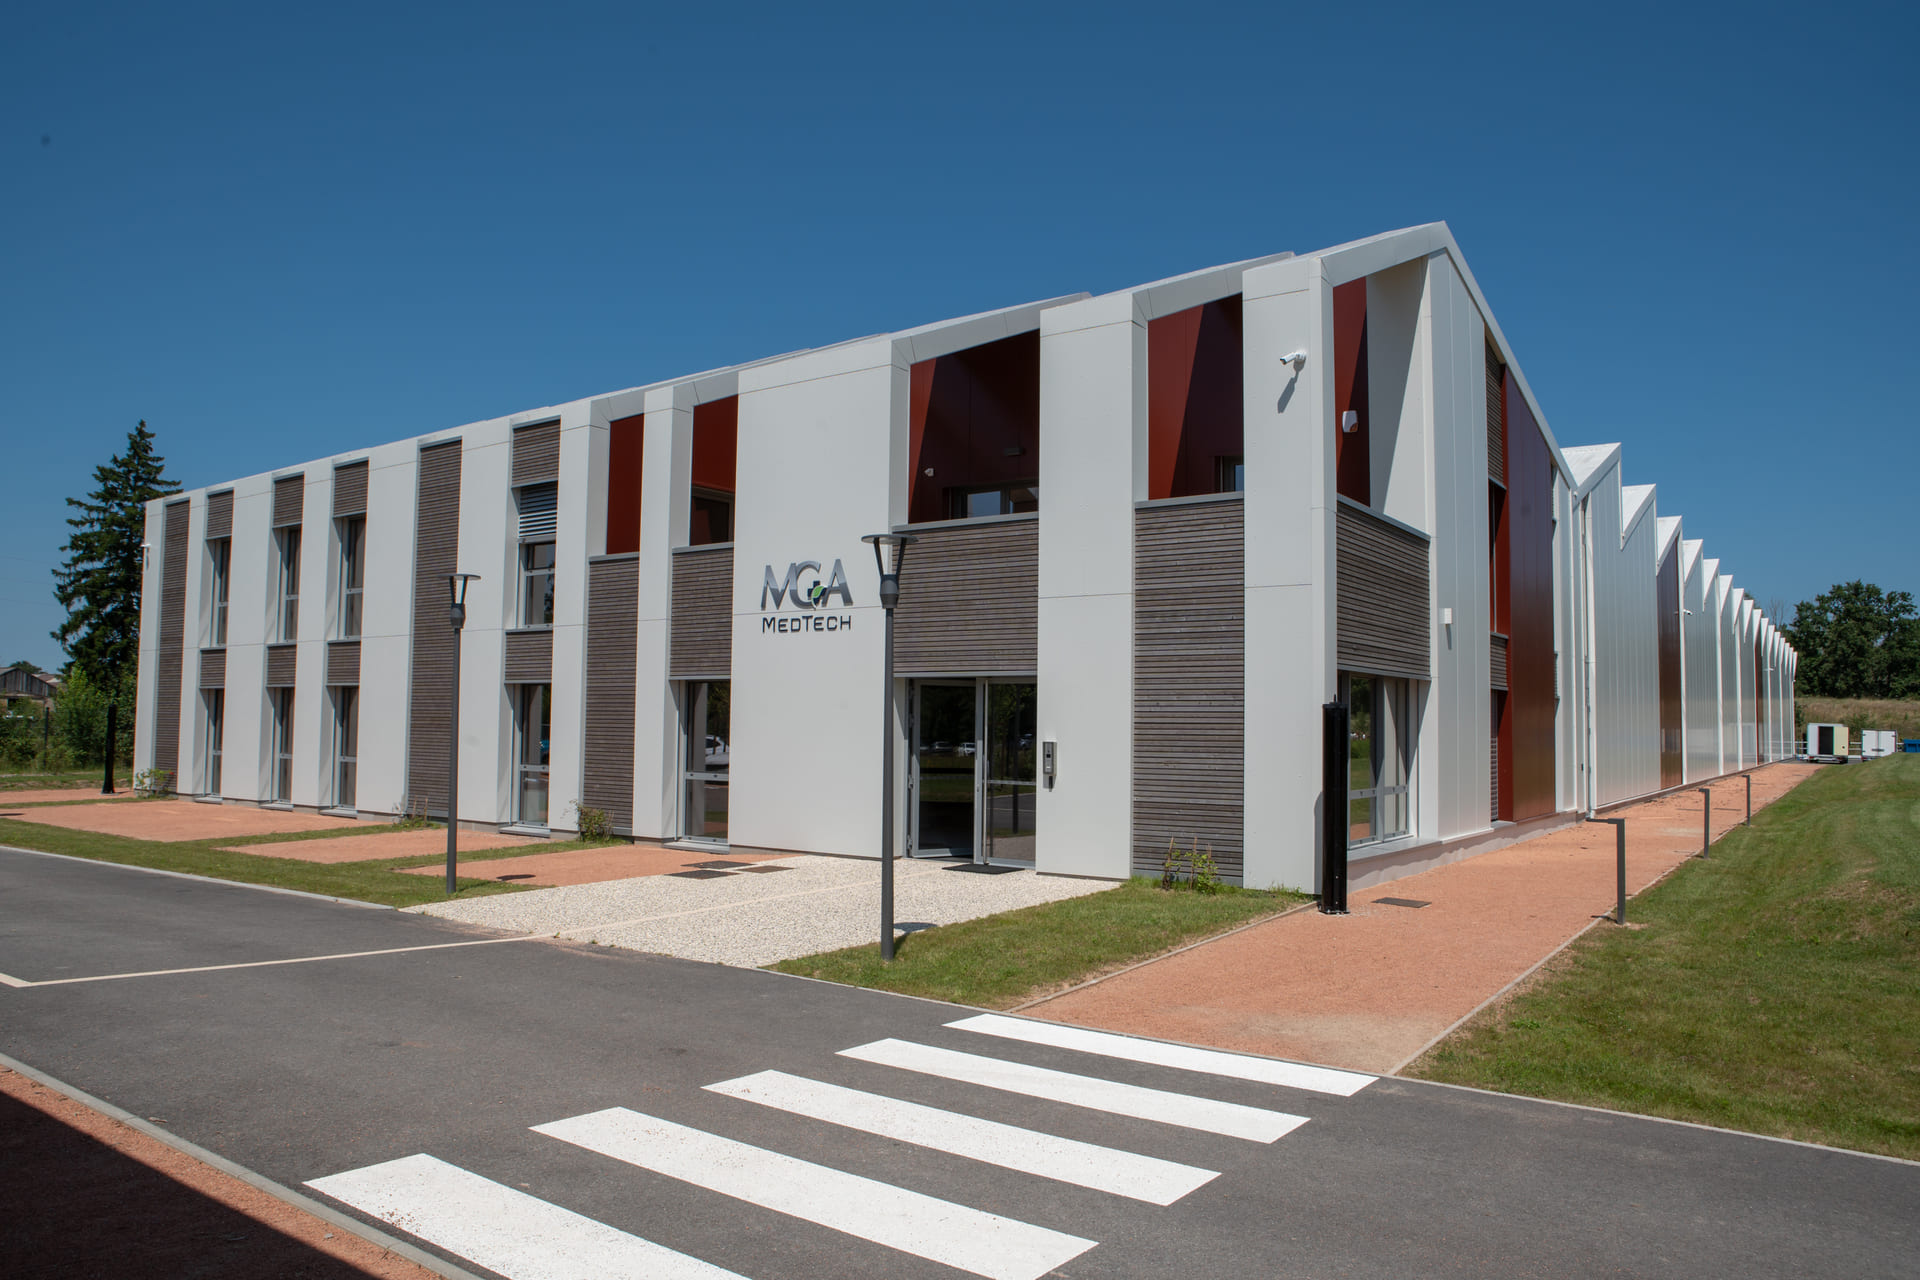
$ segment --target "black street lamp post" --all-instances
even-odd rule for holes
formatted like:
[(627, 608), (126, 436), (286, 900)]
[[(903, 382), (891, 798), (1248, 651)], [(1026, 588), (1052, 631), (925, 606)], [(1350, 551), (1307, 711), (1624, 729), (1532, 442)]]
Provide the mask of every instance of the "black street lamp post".
[(882, 960), (894, 958), (893, 887), (894, 788), (892, 784), (894, 731), (894, 613), (899, 597), (899, 574), (907, 546), (917, 541), (916, 536), (900, 534), (865, 535), (862, 540), (873, 546), (880, 577), (879, 597), (885, 616), (883, 724), (883, 762), (880, 943)]
[(446, 889), (449, 898), (456, 893), (457, 859), (457, 801), (458, 779), (461, 646), (465, 615), (465, 597), (468, 584), (480, 577), (476, 574), (455, 573), (448, 576), (450, 592), (450, 621), (454, 634), (451, 682), (447, 817)]

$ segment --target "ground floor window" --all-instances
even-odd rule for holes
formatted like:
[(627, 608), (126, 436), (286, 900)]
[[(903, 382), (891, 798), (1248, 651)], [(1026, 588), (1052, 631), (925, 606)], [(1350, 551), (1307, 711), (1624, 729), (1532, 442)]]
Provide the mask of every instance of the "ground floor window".
[(684, 838), (725, 843), (728, 838), (730, 703), (730, 681), (688, 681), (683, 687), (683, 764), (685, 788), (681, 832)]
[(1349, 846), (1386, 840), (1410, 833), (1409, 783), (1414, 736), (1412, 726), (1412, 685), (1406, 680), (1343, 672), (1341, 698), (1349, 705), (1350, 759), (1349, 790)]
[(518, 685), (519, 693), (516, 721), (517, 801), (516, 820), (524, 825), (546, 827), (549, 820), (549, 771), (551, 712), (551, 685)]
[(334, 806), (344, 809), (356, 808), (357, 778), (357, 740), (358, 708), (357, 687), (343, 686), (332, 689), (335, 722), (333, 740), (333, 756)]
[(291, 802), (294, 699), (294, 689), (280, 688), (271, 691), (273, 710), (273, 748), (274, 758), (273, 799), (278, 802)]
[(205, 711), (206, 746), (206, 794), (219, 794), (221, 790), (221, 780), (224, 692), (221, 688), (203, 691), (203, 700)]

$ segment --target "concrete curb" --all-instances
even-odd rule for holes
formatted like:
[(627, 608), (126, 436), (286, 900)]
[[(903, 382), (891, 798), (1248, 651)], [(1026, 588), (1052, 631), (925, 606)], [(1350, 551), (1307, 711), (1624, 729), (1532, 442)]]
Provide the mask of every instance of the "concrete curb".
[(148, 874), (190, 880), (208, 884), (248, 889), (375, 910), (396, 910), (387, 905), (272, 886), (146, 867), (103, 859), (78, 857), (0, 844), (0, 851), (115, 868)]
[(171, 1133), (139, 1117), (0, 1052), (0, 1065), (136, 1130), (197, 1161), (203, 1163), (316, 1218), (450, 1280), (479, 1280), (478, 1276), (340, 1212)]

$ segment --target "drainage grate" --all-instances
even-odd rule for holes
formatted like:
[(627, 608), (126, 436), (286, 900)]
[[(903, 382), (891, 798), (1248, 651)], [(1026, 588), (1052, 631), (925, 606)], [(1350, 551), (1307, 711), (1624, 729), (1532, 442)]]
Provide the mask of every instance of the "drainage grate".
[(690, 869), (667, 874), (671, 876), (682, 878), (701, 879), (721, 878), (728, 875), (728, 871), (711, 869)]
[(1421, 908), (1430, 905), (1429, 901), (1416, 900), (1392, 897), (1384, 897), (1373, 901), (1375, 905), (1386, 905), (1410, 908)]
[(741, 865), (740, 874), (757, 874), (789, 871), (792, 867), (767, 865)]
[(718, 870), (734, 869), (746, 867), (753, 864), (744, 862), (728, 860), (709, 860), (686, 865), (699, 869)]
[(969, 863), (961, 863), (944, 869), (948, 871), (992, 875), (1013, 873), (1023, 868), (1012, 866), (1004, 866)]

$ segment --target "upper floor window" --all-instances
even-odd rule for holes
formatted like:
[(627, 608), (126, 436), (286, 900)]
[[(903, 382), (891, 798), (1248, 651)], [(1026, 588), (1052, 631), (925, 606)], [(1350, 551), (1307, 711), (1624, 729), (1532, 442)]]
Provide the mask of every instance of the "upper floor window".
[(1149, 320), (1147, 331), (1148, 499), (1155, 500), (1244, 491), (1243, 308), (1241, 295), (1235, 294)]
[(519, 510), (519, 614), (517, 625), (521, 627), (544, 627), (553, 625), (556, 558), (557, 484), (552, 481), (523, 486), (517, 491)]
[(363, 615), (365, 519), (360, 516), (344, 517), (336, 521), (339, 550), (339, 633), (342, 638), (357, 638), (362, 634)]
[(688, 544), (694, 546), (732, 542), (734, 535), (733, 513), (736, 489), (738, 396), (724, 398), (697, 405), (693, 413), (691, 451), (691, 484)]
[(916, 363), (911, 370), (909, 437), (910, 466), (908, 519), (912, 523), (1038, 511), (1038, 456), (1040, 344), (1037, 330)]
[(227, 644), (228, 622), (230, 555), (231, 543), (229, 537), (209, 541), (208, 548), (211, 566), (212, 610), (211, 645), (218, 647)]
[(281, 642), (293, 642), (297, 637), (301, 532), (298, 526), (289, 526), (276, 531), (278, 558), (277, 573), (278, 587), (277, 591), (278, 637)]

